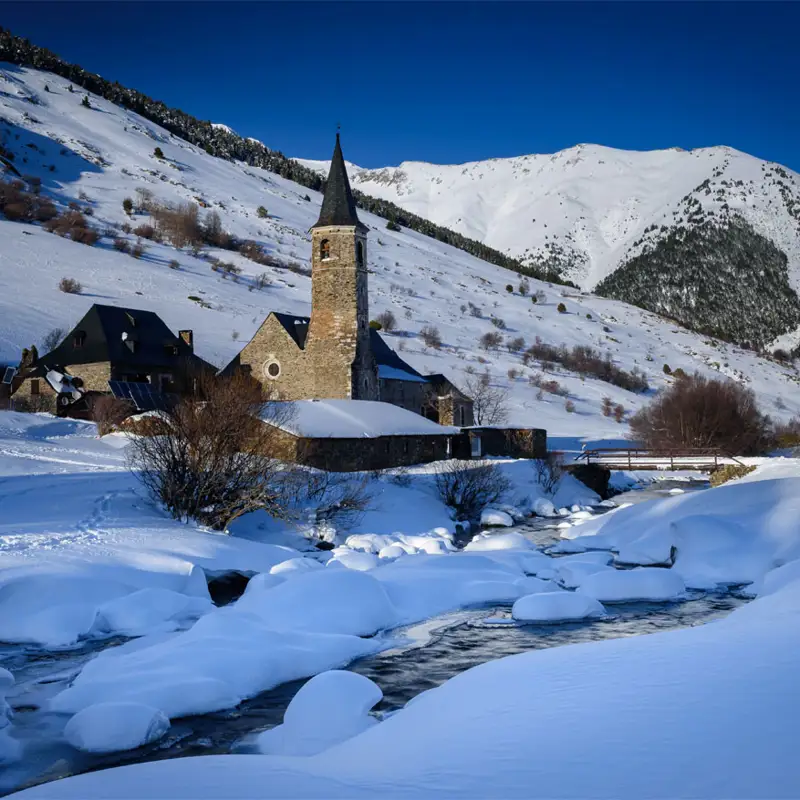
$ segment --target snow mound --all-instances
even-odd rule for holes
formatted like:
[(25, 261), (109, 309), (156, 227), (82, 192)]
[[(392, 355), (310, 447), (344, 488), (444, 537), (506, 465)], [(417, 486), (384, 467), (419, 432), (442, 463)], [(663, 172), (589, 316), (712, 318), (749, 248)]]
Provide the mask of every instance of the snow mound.
[(266, 731), (258, 737), (258, 746), (261, 753), (277, 755), (308, 756), (317, 754), (358, 734), (377, 724), (377, 720), (367, 713), (383, 698), (382, 690), (371, 680), (357, 673), (339, 670), (333, 670), (316, 675), (302, 687), (291, 701), (285, 713), (283, 724)]
[(372, 635), (380, 630), (393, 627), (396, 623), (397, 613), (383, 585), (368, 573), (350, 569), (323, 569), (300, 573), (277, 586), (261, 591), (258, 586), (244, 594), (237, 604), (237, 609), (256, 615), (273, 631), (298, 631), (347, 634), (358, 636)]
[(190, 597), (170, 590), (158, 588), (146, 588), (129, 594), (106, 603), (99, 607), (95, 625), (100, 630), (107, 632), (116, 632), (129, 636), (138, 636), (159, 629), (175, 629), (182, 622), (196, 618), (212, 609), (213, 605), (208, 598)]
[(655, 568), (637, 568), (630, 570), (619, 570), (609, 569), (586, 576), (581, 582), (578, 592), (606, 603), (634, 601), (667, 601), (681, 599), (685, 594), (686, 586), (681, 576), (672, 570)]
[(339, 565), (353, 570), (362, 571), (368, 571), (378, 566), (380, 562), (379, 557), (374, 554), (361, 551), (356, 551), (343, 547), (337, 548), (333, 551), (333, 557), (327, 563), (328, 567)]
[(508, 512), (493, 508), (487, 508), (482, 511), (480, 519), (480, 525), (488, 527), (511, 527), (515, 523), (512, 517)]
[(602, 604), (593, 598), (572, 592), (558, 591), (532, 594), (519, 598), (512, 607), (512, 615), (515, 620), (531, 622), (562, 622), (601, 617), (605, 615), (605, 610)]
[(4, 668), (0, 667), (0, 765), (11, 763), (19, 760), (22, 750), (20, 743), (10, 736), (11, 720), (12, 712), (5, 698), (8, 691), (15, 683), (13, 674)]
[(500, 534), (482, 533), (477, 535), (465, 546), (464, 550), (472, 552), (513, 549), (525, 549), (529, 550), (534, 548), (533, 542), (527, 540), (523, 534), (516, 532)]
[(133, 749), (160, 739), (168, 730), (170, 726), (169, 719), (158, 709), (137, 702), (106, 702), (89, 706), (72, 717), (65, 726), (64, 735), (68, 743), (77, 749), (88, 752), (107, 753)]

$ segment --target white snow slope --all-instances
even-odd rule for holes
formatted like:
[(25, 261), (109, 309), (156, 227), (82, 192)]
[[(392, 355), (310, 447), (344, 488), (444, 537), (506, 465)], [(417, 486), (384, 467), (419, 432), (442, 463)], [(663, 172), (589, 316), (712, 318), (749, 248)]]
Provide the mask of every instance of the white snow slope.
[[(779, 185), (783, 181), (786, 197), (800, 202), (800, 174), (725, 146), (692, 150), (628, 151), (583, 143), (553, 154), (538, 154), (453, 165), (437, 165), (421, 162), (403, 162), (400, 166), (377, 169), (351, 168), (352, 184), (367, 194), (394, 202), (407, 210), (523, 260), (567, 253), (573, 265), (567, 274), (578, 286), (592, 288), (638, 251), (634, 245), (650, 226), (671, 225), (686, 212), (682, 201), (689, 195), (707, 209), (718, 211), (726, 203), (787, 254), (793, 287), (800, 288), (800, 226), (790, 210)], [(323, 171), (328, 168), (325, 162), (301, 160), (306, 166)]]
[[(135, 226), (151, 221), (145, 213), (128, 220), (121, 203), (139, 188), (151, 190), (157, 200), (174, 203), (199, 200), (220, 213), (224, 226), (235, 236), (256, 240), (283, 265), (308, 270), (310, 255), (309, 227), (316, 221), (321, 195), (268, 172), (215, 158), (131, 112), (90, 94), (91, 110), (81, 106), (83, 91), (68, 92), (68, 81), (48, 73), (3, 64), (0, 68), (0, 141), (16, 154), (15, 166), (23, 173), (41, 176), (44, 190), (63, 207), (70, 201), (92, 210), (91, 223), (107, 234), (94, 248), (62, 239), (35, 226), (0, 219), (0, 361), (17, 362), (22, 347), (38, 344), (52, 327), (71, 328), (94, 302), (152, 309), (173, 329), (194, 328), (197, 353), (222, 367), (239, 350), (271, 310), (307, 315), (310, 310), (310, 278), (285, 267), (264, 267), (226, 250), (209, 253), (243, 269), (238, 281), (212, 270), (209, 260), (148, 241), (142, 259), (113, 250), (112, 239), (123, 234), (116, 227), (128, 222)], [(768, 413), (784, 418), (800, 412), (797, 373), (729, 345), (687, 331), (655, 315), (627, 305), (531, 280), (530, 292), (543, 291), (545, 300), (535, 305), (517, 291), (519, 276), (412, 231), (389, 232), (383, 219), (362, 212), (361, 218), (369, 227), (370, 300), (372, 316), (392, 308), (401, 329), (386, 338), (421, 373), (443, 372), (462, 384), (466, 369), (490, 370), (493, 382), (510, 390), (510, 423), (541, 426), (554, 437), (554, 447), (574, 445), (574, 437), (621, 439), (628, 429), (601, 415), (601, 400), (606, 395), (632, 413), (650, 398), (558, 370), (544, 377), (557, 380), (569, 393), (569, 398), (543, 393), (541, 401), (527, 379), (540, 369), (523, 367), (520, 353), (481, 350), (480, 335), (496, 330), (489, 317), (504, 320), (506, 341), (521, 336), (530, 344), (536, 337), (555, 345), (590, 344), (611, 355), (623, 369), (642, 368), (655, 390), (668, 382), (662, 366), (731, 376), (754, 387)], [(445, 344), (440, 351), (425, 347), (418, 334), (424, 325), (438, 326)], [(84, 286), (81, 295), (62, 294), (56, 286), (63, 276), (75, 278)], [(265, 288), (251, 291), (254, 277), (264, 272), (271, 283)], [(270, 218), (260, 220), (255, 211), (263, 204)], [(481, 310), (475, 317), (466, 307), (471, 302)], [(164, 152), (164, 160), (153, 157), (156, 145)], [(567, 399), (576, 406), (573, 414), (565, 409)], [(566, 304), (567, 314), (557, 313), (559, 302)], [(657, 183), (657, 175), (641, 179)], [(175, 258), (179, 269), (167, 266)]]

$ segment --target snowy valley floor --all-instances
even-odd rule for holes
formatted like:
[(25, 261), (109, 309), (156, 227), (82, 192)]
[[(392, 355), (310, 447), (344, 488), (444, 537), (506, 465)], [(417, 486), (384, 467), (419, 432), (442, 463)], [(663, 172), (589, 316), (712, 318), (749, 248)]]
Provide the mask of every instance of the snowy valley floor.
[[(452, 522), (433, 492), (430, 471), (420, 467), (407, 481), (380, 480), (377, 507), (329, 554), (309, 550), (305, 537), (256, 517), (245, 521), (228, 537), (167, 520), (143, 498), (124, 464), (125, 438), (114, 435), (98, 440), (93, 425), (0, 412), (0, 640), (33, 651), (70, 653), (87, 641), (125, 643), (107, 648), (52, 685), (41, 671), (0, 672), (0, 792), (25, 783), (27, 746), (17, 718), (3, 712), (3, 694), (12, 707), (34, 696), (61, 725), (55, 735), (83, 752), (123, 750), (163, 738), (183, 717), (226, 710), (281, 684), (314, 675), (292, 700), (281, 724), (264, 732), (253, 745), (263, 755), (219, 755), (144, 763), (43, 784), (19, 796), (89, 798), (203, 798), (260, 796), (293, 797), (787, 797), (800, 796), (800, 767), (793, 756), (800, 733), (800, 462), (788, 459), (765, 459), (749, 477), (710, 491), (680, 493), (595, 515), (596, 495), (567, 478), (551, 504), (543, 495), (527, 462), (500, 462), (514, 486), (504, 512), (552, 514), (553, 549), (546, 555), (519, 524), (509, 532), (477, 533), (464, 550), (455, 552)], [(380, 689), (362, 673), (340, 670), (361, 657), (410, 646), (403, 627), (469, 608), (501, 609), (487, 624), (520, 631), (545, 623), (625, 620), (626, 602), (666, 604), (739, 585), (756, 599), (713, 623), (639, 637), (640, 628), (619, 629), (621, 638), (525, 652), (469, 669), (378, 721), (370, 712), (382, 698)], [(206, 577), (228, 572), (254, 575), (240, 600), (221, 609), (211, 604)], [(637, 476), (616, 476), (621, 487)], [(16, 671), (19, 660), (0, 661)]]

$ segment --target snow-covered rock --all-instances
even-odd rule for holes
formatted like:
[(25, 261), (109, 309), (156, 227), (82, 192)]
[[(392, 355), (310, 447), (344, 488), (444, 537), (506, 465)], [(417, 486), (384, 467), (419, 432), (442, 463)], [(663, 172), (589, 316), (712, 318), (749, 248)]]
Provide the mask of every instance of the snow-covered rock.
[(634, 601), (663, 601), (678, 600), (684, 596), (686, 586), (680, 575), (670, 569), (650, 568), (637, 568), (630, 570), (605, 569), (583, 577), (577, 592), (607, 603)]
[(595, 599), (573, 592), (557, 591), (555, 592), (541, 592), (524, 596), (515, 601), (512, 610), (512, 617), (518, 621), (535, 622), (562, 622), (593, 618), (604, 616), (605, 612), (603, 605)]
[(480, 525), (487, 527), (511, 527), (515, 524), (511, 515), (505, 511), (494, 508), (486, 508), (481, 512)]
[(169, 730), (170, 722), (162, 711), (140, 703), (132, 702), (105, 702), (86, 707), (73, 716), (67, 723), (64, 730), (64, 735), (67, 742), (77, 749), (88, 752), (105, 753), (128, 750), (159, 740)]
[(208, 611), (213, 607), (209, 598), (192, 597), (169, 590), (157, 588), (146, 588), (107, 602), (98, 608), (95, 627), (105, 632), (115, 632), (130, 636), (142, 635), (160, 628), (174, 629), (182, 622), (197, 618)]
[(368, 712), (382, 699), (382, 691), (374, 682), (360, 674), (341, 670), (333, 670), (316, 675), (300, 689), (287, 707), (282, 724), (266, 731), (258, 737), (258, 748), (262, 753), (276, 755), (307, 756), (314, 755), (355, 736), (378, 723)]
[(501, 534), (478, 534), (465, 546), (464, 551), (477, 552), (495, 550), (518, 549), (531, 549), (534, 547), (533, 543), (522, 534), (517, 532), (512, 532)]
[(335, 565), (340, 565), (349, 569), (361, 571), (368, 571), (378, 566), (380, 562), (379, 557), (374, 554), (360, 551), (355, 551), (348, 548), (336, 548), (333, 552), (333, 557), (327, 563), (328, 568)]

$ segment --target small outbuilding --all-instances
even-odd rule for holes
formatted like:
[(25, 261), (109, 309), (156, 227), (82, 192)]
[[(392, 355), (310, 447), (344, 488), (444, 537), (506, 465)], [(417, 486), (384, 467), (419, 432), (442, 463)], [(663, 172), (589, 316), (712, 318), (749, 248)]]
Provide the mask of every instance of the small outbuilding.
[(539, 459), (547, 457), (547, 432), (543, 429), (520, 427), (504, 427), (485, 426), (466, 428), (465, 432), (469, 438), (471, 456), (475, 458), (486, 456), (505, 456), (515, 458)]
[(469, 441), (459, 428), (439, 425), (415, 413), (392, 404), (376, 401), (327, 399), (323, 400), (299, 400), (288, 403), (278, 402), (271, 404), (263, 419), (276, 427), (277, 454), (284, 460), (326, 470), (341, 472), (383, 469), (468, 456)]

